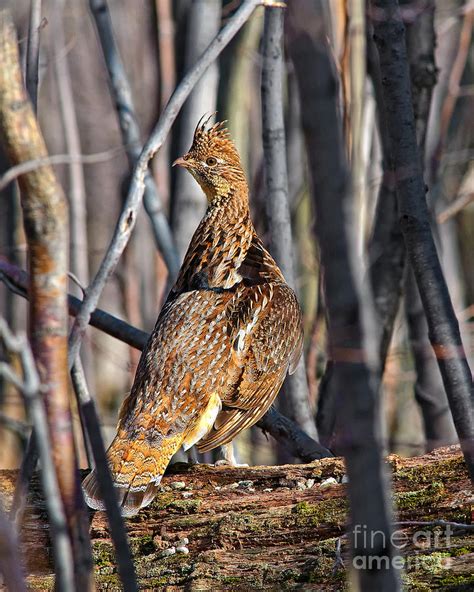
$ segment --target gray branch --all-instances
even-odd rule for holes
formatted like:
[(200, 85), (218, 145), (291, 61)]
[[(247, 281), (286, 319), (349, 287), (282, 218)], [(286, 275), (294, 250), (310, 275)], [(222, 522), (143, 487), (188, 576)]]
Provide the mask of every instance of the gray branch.
[[(134, 166), (138, 159), (142, 150), (141, 136), (130, 86), (118, 49), (114, 35), (110, 13), (106, 0), (90, 0), (90, 6), (95, 22), (109, 76), (109, 85), (117, 111), (122, 136), (130, 166)], [(179, 259), (174, 240), (153, 178), (147, 170), (145, 177), (144, 206), (151, 223), (154, 237), (157, 247), (160, 251), (167, 266), (170, 276), (175, 277), (179, 270)]]
[[(293, 259), (293, 243), (288, 195), (288, 183), (283, 105), (283, 25), (284, 13), (282, 8), (265, 8), (262, 52), (263, 56), (262, 79), (261, 85), (263, 129), (262, 128), (265, 169), (266, 195), (265, 203), (270, 233), (270, 250), (290, 286), (296, 289)], [(284, 391), (289, 399), (293, 414), (298, 424), (313, 438), (317, 438), (317, 431), (309, 404), (304, 355), (302, 357), (296, 372), (285, 380)]]

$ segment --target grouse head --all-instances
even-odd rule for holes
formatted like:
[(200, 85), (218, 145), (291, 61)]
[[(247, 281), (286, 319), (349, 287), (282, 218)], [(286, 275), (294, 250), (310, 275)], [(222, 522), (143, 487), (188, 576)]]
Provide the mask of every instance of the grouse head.
[(238, 153), (230, 137), (229, 131), (225, 126), (225, 122), (218, 122), (208, 128), (209, 121), (213, 114), (206, 119), (201, 118), (195, 130), (191, 148), (185, 155), (177, 159), (173, 164), (186, 168), (194, 177), (205, 193), (209, 203), (215, 202), (239, 189), (244, 185), (246, 189), (246, 181)]

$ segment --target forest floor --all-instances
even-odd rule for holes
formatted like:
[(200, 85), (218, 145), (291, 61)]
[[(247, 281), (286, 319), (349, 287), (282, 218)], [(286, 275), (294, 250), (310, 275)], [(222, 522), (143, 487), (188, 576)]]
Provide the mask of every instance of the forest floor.
[[(175, 464), (162, 482), (160, 491), (152, 505), (126, 521), (141, 590), (186, 590), (347, 590), (350, 559), (345, 531), (348, 507), (346, 488), (342, 482), (345, 471), (342, 459), (324, 459), (305, 465), (237, 468)], [(402, 576), (405, 590), (424, 591), (441, 589), (453, 591), (474, 589), (474, 525), (466, 529), (433, 522), (441, 520), (471, 525), (474, 515), (474, 495), (459, 448), (454, 446), (437, 450), (425, 456), (408, 458), (390, 455), (386, 460), (391, 470), (397, 516), (397, 543), (400, 555), (395, 564), (405, 566)], [(25, 558), (29, 584), (32, 590), (52, 590), (51, 545), (49, 540), (46, 511), (36, 476), (21, 531), (21, 550)], [(91, 512), (91, 532), (98, 590), (121, 590), (105, 512)], [(0, 492), (7, 506), (10, 502), (17, 471), (0, 471)]]

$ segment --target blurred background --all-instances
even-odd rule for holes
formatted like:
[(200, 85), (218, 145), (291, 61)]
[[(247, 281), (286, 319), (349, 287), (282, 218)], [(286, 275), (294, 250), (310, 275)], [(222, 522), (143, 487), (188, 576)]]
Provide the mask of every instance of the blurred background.
[[(70, 203), (70, 293), (80, 297), (98, 268), (111, 237), (129, 183), (130, 171), (91, 5), (85, 0), (44, 0), (42, 14), (38, 106), (39, 121), (51, 155), (66, 155), (70, 161), (54, 166)], [(432, 86), (431, 104), (426, 113), (423, 143), (425, 175), (433, 223), (448, 285), (471, 361), (474, 353), (474, 58), (472, 35), (474, 3), (468, 0), (407, 0), (400, 2), (408, 32), (408, 52), (418, 60), (411, 62), (413, 79), (431, 74), (430, 80), (420, 80), (420, 88)], [(186, 171), (171, 169), (170, 163), (189, 148), (196, 123), (205, 112), (217, 111), (217, 119), (225, 119), (242, 158), (251, 191), (252, 216), (258, 232), (268, 246), (272, 240), (266, 218), (261, 119), (261, 48), (263, 12), (258, 9), (196, 86), (174, 124), (170, 136), (151, 165), (158, 192), (180, 258), (205, 210), (205, 197)], [(240, 3), (234, 0), (110, 0), (109, 5), (114, 33), (131, 89), (142, 141), (147, 139), (173, 89)], [(351, 0), (299, 0), (295, 4), (307, 32), (327, 47), (341, 84), (337, 99), (349, 161), (357, 160), (360, 173), (348, 218), (363, 272), (366, 266), (384, 171), (384, 149), (379, 126), (380, 102), (372, 69), (370, 30), (364, 36), (360, 102), (353, 100), (357, 67), (351, 55), (354, 15)], [(386, 451), (413, 456), (436, 445), (456, 442), (440, 376), (426, 333), (419, 299), (408, 276), (386, 363), (383, 386), (383, 432)], [(320, 385), (327, 361), (325, 307), (320, 288), (321, 277), (300, 114), (311, 107), (300, 100), (293, 62), (286, 58), (284, 82), (289, 198), (293, 236), (292, 246), (296, 287), (304, 313), (307, 392), (311, 412), (316, 418)], [(125, 254), (101, 298), (100, 307), (146, 331), (152, 330), (173, 276), (157, 247), (147, 215), (142, 211)], [(131, 386), (140, 352), (90, 327), (83, 345), (82, 354), (89, 386), (98, 403), (107, 443), (113, 435), (119, 406)], [(0, 382), (0, 468), (17, 468), (29, 433), (21, 399), (13, 387)], [(25, 241), (17, 188), (14, 181), (0, 190), (0, 256), (26, 270)], [(238, 437), (238, 456), (242, 463), (265, 464), (287, 461), (289, 457), (256, 427)], [(0, 312), (14, 330), (26, 329), (26, 301), (0, 282)], [(29, 0), (0, 0), (12, 10), (17, 27), (21, 54), (25, 58), (30, 4)], [(426, 425), (427, 407), (436, 414), (443, 428), (432, 442)], [(358, 148), (354, 155), (353, 123), (358, 111), (362, 122)], [(293, 417), (291, 402), (282, 398), (279, 404), (283, 412)], [(0, 177), (10, 167), (0, 152)], [(425, 40), (434, 52), (436, 68), (431, 65), (430, 52), (423, 49)], [(291, 53), (292, 33), (286, 31), (286, 53)], [(88, 465), (77, 429), (82, 466)], [(311, 76), (318, 77), (317, 69), (306, 65)]]

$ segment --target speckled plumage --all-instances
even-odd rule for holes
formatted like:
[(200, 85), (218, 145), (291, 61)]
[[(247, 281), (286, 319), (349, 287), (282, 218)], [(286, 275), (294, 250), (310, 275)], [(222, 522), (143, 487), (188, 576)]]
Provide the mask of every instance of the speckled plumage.
[[(287, 285), (279, 269), (255, 233), (249, 214), (247, 185), (238, 154), (224, 125), (220, 122), (208, 129), (207, 122), (199, 122), (190, 151), (175, 163), (188, 169), (201, 186), (208, 200), (208, 208), (192, 239), (177, 280), (167, 299), (140, 360), (132, 389), (121, 409), (117, 434), (108, 451), (109, 462), (124, 515), (133, 515), (152, 500), (162, 476), (173, 454), (183, 445), (186, 449), (195, 444), (202, 452), (230, 442), (242, 430), (254, 424), (267, 410), (275, 398), (287, 373), (296, 367), (302, 348), (301, 312), (295, 294)], [(93, 508), (103, 509), (94, 471), (83, 482), (86, 502)]]

